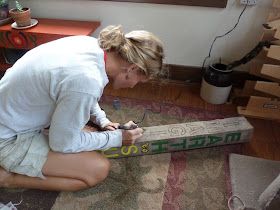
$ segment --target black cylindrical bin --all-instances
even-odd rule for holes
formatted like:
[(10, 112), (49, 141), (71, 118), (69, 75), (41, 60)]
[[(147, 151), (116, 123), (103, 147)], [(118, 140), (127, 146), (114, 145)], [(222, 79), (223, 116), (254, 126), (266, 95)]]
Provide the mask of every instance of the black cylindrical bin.
[(232, 76), (232, 70), (227, 69), (227, 65), (219, 63), (211, 65), (206, 69), (206, 70), (203, 76), (203, 77), (200, 94), (203, 99), (208, 102), (214, 104), (222, 104), (226, 102), (228, 98), (232, 85), (231, 74)]

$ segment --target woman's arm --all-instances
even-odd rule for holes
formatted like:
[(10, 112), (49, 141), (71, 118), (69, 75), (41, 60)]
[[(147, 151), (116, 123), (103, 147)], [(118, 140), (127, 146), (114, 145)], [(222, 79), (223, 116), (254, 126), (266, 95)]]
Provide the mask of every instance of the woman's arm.
[(85, 126), (89, 119), (92, 108), (97, 103), (97, 99), (92, 95), (86, 93), (82, 93), (69, 91), (61, 93), (59, 98), (57, 102), (57, 105), (52, 117), (51, 124), (49, 131), (49, 143), (52, 150), (67, 153), (72, 153), (84, 151), (89, 151), (109, 148), (112, 147), (120, 147), (122, 144), (122, 131), (118, 129), (114, 131), (93, 132), (89, 132), (83, 131), (84, 126)]

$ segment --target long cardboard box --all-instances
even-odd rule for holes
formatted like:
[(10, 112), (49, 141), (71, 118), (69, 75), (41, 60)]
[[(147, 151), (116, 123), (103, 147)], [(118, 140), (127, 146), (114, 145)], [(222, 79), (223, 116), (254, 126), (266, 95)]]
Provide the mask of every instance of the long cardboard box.
[(209, 121), (201, 121), (177, 124), (162, 125), (160, 126), (144, 127), (144, 135), (133, 145), (127, 146), (123, 146), (119, 148), (112, 148), (101, 151), (107, 158), (117, 158), (135, 156), (177, 151), (208, 147), (246, 142), (248, 142), (252, 136), (253, 132), (253, 127), (247, 120), (245, 117), (233, 117), (231, 118), (218, 119)]

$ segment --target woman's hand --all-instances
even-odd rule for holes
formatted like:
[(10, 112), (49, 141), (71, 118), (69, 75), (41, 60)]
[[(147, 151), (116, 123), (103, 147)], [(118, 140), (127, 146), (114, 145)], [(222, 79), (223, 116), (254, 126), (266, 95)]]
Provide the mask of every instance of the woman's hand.
[(110, 123), (106, 125), (103, 129), (104, 130), (108, 130), (113, 131), (117, 129), (120, 124), (118, 123), (110, 122)]
[[(129, 130), (122, 130), (122, 144), (125, 145), (130, 145), (135, 143), (135, 141), (143, 135), (143, 129), (137, 127), (137, 128)], [(129, 121), (129, 122), (124, 125), (128, 127), (135, 125), (136, 125), (133, 121)]]

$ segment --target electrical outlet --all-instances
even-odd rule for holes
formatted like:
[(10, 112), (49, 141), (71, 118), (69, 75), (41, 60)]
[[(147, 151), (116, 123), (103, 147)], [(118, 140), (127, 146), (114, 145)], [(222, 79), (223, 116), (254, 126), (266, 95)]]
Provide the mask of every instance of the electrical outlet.
[(240, 4), (244, 5), (248, 4), (246, 5), (256, 5), (258, 0), (240, 0)]

